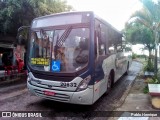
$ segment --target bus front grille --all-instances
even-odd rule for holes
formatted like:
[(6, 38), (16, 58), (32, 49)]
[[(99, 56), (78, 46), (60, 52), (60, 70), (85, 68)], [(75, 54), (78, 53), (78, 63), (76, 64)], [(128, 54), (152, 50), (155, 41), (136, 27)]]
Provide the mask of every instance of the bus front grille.
[(73, 80), (74, 78), (75, 77), (71, 77), (63, 76), (65, 77), (60, 76), (56, 77), (58, 76), (51, 75), (41, 74), (32, 72), (32, 73), (35, 78), (47, 80), (56, 81), (60, 81), (69, 82)]
[(43, 91), (41, 90), (34, 89), (35, 93), (39, 96), (41, 96), (47, 99), (49, 99), (57, 101), (62, 101), (66, 102), (70, 100), (70, 96), (65, 94), (55, 93), (55, 95), (53, 96), (45, 95)]

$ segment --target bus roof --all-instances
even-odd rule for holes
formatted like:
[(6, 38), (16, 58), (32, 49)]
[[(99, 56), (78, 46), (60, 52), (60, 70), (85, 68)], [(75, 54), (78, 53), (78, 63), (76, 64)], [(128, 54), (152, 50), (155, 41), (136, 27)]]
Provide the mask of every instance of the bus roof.
[(52, 14), (39, 17), (38, 17), (33, 20), (41, 19), (54, 16), (64, 15), (71, 14), (84, 13), (89, 13), (93, 14), (93, 11), (74, 11), (70, 12), (64, 12)]
[(122, 35), (122, 33), (118, 30), (105, 20), (104, 19), (100, 17), (92, 11), (73, 11), (69, 12), (64, 12), (52, 14), (39, 17), (38, 17), (32, 20), (35, 21), (33, 20), (43, 19), (49, 17), (57, 16), (71, 14), (77, 14), (80, 13), (78, 14), (83, 13), (89, 13), (93, 15), (94, 15), (94, 17), (102, 22), (114, 30), (118, 33)]

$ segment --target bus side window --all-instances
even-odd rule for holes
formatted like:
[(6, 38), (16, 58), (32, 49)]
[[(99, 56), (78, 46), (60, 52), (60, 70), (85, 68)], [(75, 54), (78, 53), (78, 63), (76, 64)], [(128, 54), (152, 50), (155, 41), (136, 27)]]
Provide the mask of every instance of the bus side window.
[(32, 57), (34, 58), (39, 57), (39, 40), (38, 36), (36, 32), (32, 32), (31, 34), (31, 38), (33, 46), (33, 49), (35, 52), (32, 51)]
[(105, 45), (102, 41), (101, 43), (100, 37), (100, 33), (96, 31), (95, 34), (96, 32), (95, 39), (95, 52), (96, 56), (103, 55), (105, 55)]
[(106, 43), (107, 39), (106, 32), (107, 30), (106, 25), (101, 22), (97, 20), (95, 22), (95, 30), (96, 28), (95, 33), (95, 54), (96, 56), (103, 55), (101, 56), (106, 55)]
[(99, 54), (101, 55), (105, 55), (105, 45), (103, 44), (101, 44), (99, 50)]
[(106, 39), (105, 32), (103, 28), (103, 26), (101, 23), (100, 27), (101, 27), (99, 32), (98, 30), (98, 41), (97, 45), (98, 43), (98, 47), (99, 51), (98, 49), (99, 55), (105, 55), (106, 53)]
[(99, 54), (101, 55), (105, 55), (106, 53), (106, 46), (104, 33), (101, 32), (100, 40), (99, 47)]
[(115, 50), (115, 45), (114, 44), (110, 44), (108, 48), (109, 53), (111, 54), (115, 53), (116, 49)]
[(122, 51), (122, 46), (123, 45), (119, 44), (117, 46), (117, 52), (122, 52), (123, 50)]

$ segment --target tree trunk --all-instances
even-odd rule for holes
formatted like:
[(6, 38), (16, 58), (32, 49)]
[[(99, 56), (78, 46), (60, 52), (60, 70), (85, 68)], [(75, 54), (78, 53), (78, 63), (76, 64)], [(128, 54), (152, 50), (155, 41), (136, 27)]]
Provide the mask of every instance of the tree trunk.
[(155, 51), (154, 64), (154, 70), (155, 76), (157, 76), (158, 68), (157, 53), (157, 51), (158, 45), (156, 43), (155, 47)]
[(158, 69), (157, 64), (158, 66), (157, 61), (157, 47), (158, 47), (156, 43), (155, 52), (155, 61), (154, 66), (155, 70), (154, 68), (155, 72), (154, 70), (155, 74), (156, 76), (157, 74), (157, 67)]
[(151, 59), (151, 49), (147, 49), (149, 50), (149, 59)]

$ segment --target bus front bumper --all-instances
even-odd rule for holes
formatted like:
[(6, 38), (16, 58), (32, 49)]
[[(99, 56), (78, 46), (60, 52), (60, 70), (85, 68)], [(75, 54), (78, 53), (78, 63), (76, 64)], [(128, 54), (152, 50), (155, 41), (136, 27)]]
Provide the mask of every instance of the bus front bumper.
[[(93, 104), (93, 88), (88, 87), (88, 88), (82, 91), (76, 92), (64, 91), (54, 90), (38, 87), (31, 84), (27, 81), (27, 86), (29, 90), (31, 93), (46, 99), (48, 99), (56, 101), (69, 103), (76, 104), (90, 105)], [(48, 93), (52, 93), (50, 94), (46, 94), (46, 92)]]

